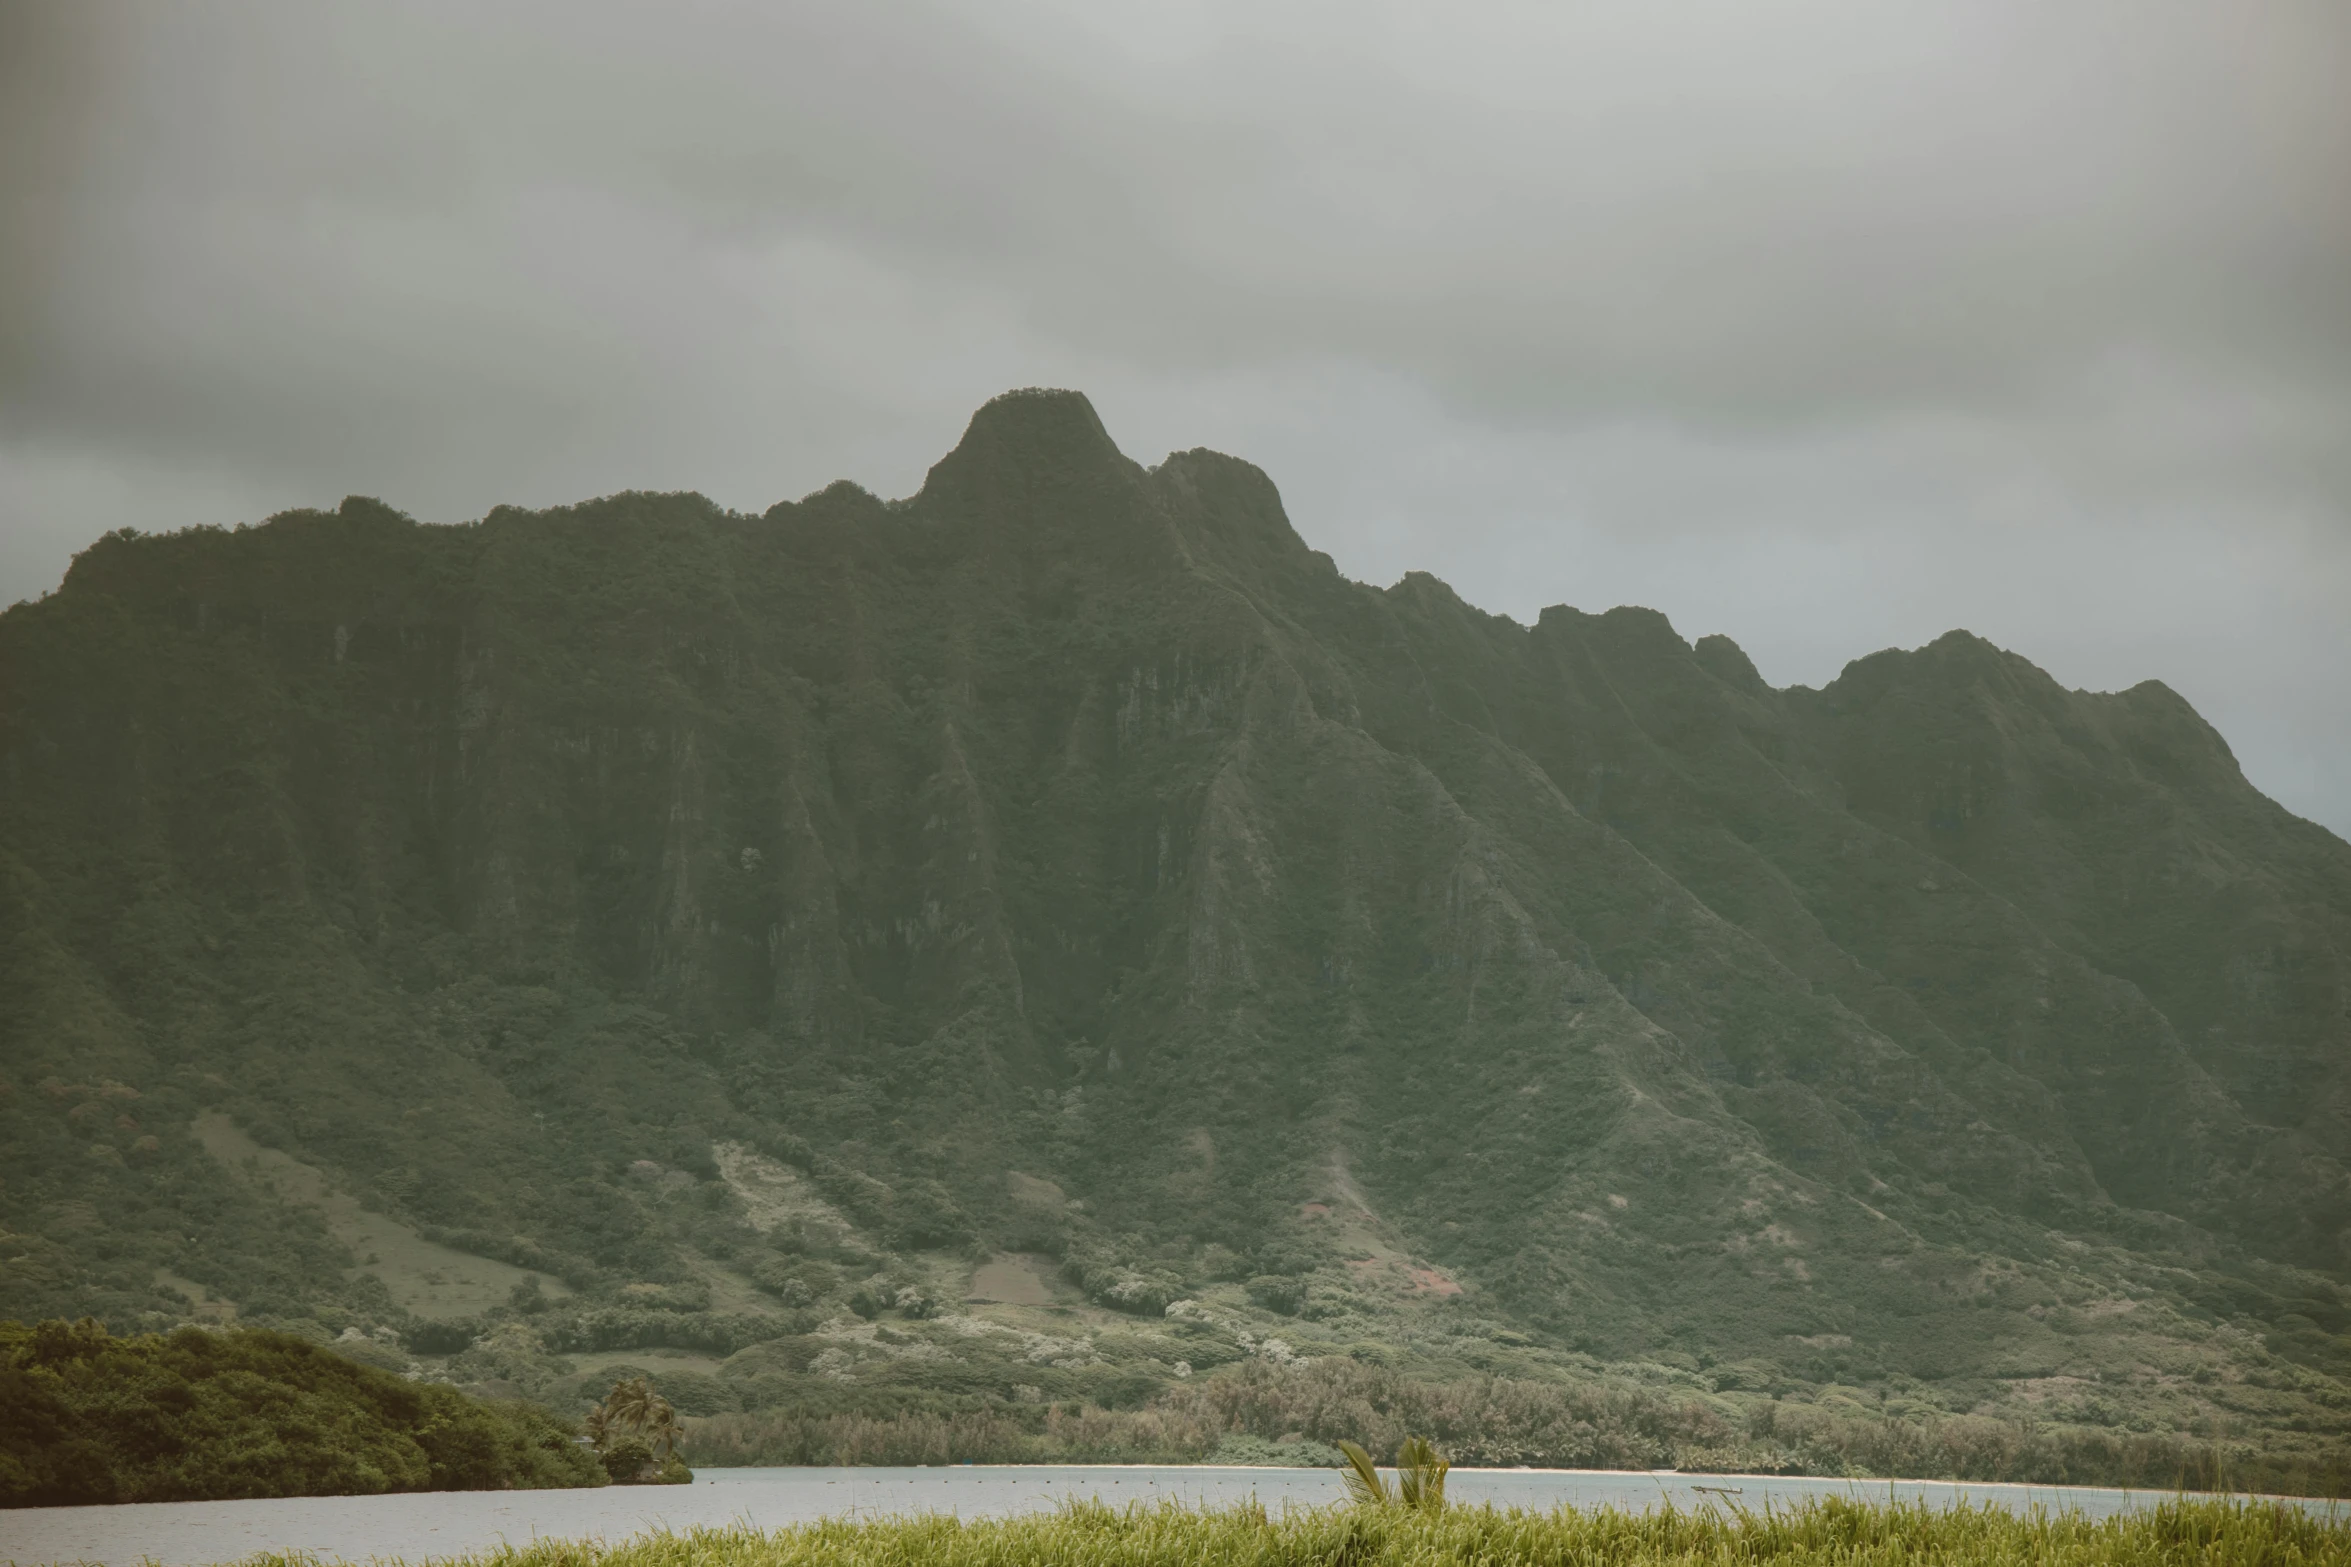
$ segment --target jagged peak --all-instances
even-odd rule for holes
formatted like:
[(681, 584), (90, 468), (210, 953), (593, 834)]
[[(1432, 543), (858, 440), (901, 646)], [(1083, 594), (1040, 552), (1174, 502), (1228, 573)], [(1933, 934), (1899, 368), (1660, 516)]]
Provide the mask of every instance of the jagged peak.
[(375, 497), (358, 495), (346, 495), (338, 506), (336, 515), (347, 521), (358, 522), (387, 523), (407, 527), (417, 526), (414, 517)]
[(1275, 540), (1283, 549), (1306, 552), (1305, 543), (1289, 520), (1277, 486), (1269, 474), (1252, 462), (1206, 447), (1170, 452), (1151, 473), (1151, 478), (1203, 507), (1224, 526)]
[(1536, 629), (1554, 632), (1599, 632), (1620, 637), (1668, 640), (1678, 646), (1686, 646), (1666, 615), (1660, 611), (1639, 605), (1618, 605), (1596, 615), (1570, 605), (1556, 604), (1542, 608), (1536, 620)]
[(1468, 607), (1451, 585), (1428, 571), (1416, 568), (1407, 571), (1385, 591), (1390, 595), (1422, 600), (1431, 600), (1448, 607)]
[(1678, 643), (1681, 639), (1665, 612), (1639, 605), (1616, 605), (1599, 616), (1602, 625), (1651, 637), (1664, 636)]
[(1964, 629), (1953, 629), (1916, 648), (1886, 648), (1848, 662), (1831, 686), (1874, 686), (1900, 681), (1944, 678), (1996, 672), (2010, 677), (2033, 676), (2055, 688), (2044, 672), (2029, 660)]
[(853, 480), (841, 477), (802, 498), (801, 504), (820, 502), (833, 502), (851, 504), (878, 503), (878, 497)]
[(996, 437), (1076, 439), (1116, 453), (1116, 447), (1087, 395), (1077, 390), (1057, 388), (1031, 387), (1011, 389), (990, 399), (973, 414), (960, 447), (979, 437)]
[(1734, 689), (1753, 695), (1766, 694), (1770, 688), (1744, 650), (1729, 636), (1717, 633), (1700, 637), (1694, 645), (1693, 652), (1699, 664), (1718, 680)]
[(1425, 570), (1415, 569), (1407, 571), (1383, 591), (1391, 599), (1424, 608), (1467, 617), (1475, 622), (1510, 626), (1521, 629), (1516, 621), (1468, 602), (1451, 584)]
[(1000, 487), (1019, 489), (1141, 471), (1118, 449), (1088, 398), (1079, 391), (1024, 387), (994, 397), (974, 413), (956, 447), (930, 470), (919, 496), (928, 498)]
[(1278, 487), (1261, 466), (1206, 446), (1170, 452), (1154, 470), (1152, 474), (1196, 485), (1204, 481), (1231, 483), (1262, 492), (1278, 506)]

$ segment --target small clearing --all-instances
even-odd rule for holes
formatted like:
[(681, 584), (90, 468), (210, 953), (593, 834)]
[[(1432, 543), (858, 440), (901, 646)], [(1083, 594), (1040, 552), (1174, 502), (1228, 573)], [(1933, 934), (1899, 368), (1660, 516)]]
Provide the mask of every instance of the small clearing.
[(204, 1284), (159, 1267), (152, 1277), (156, 1284), (185, 1295), (191, 1302), (195, 1316), (200, 1319), (215, 1321), (233, 1321), (238, 1313), (235, 1303), (212, 1296)]
[[(400, 1307), (422, 1318), (443, 1319), (470, 1316), (506, 1302), (514, 1288), (536, 1276), (546, 1296), (558, 1299), (571, 1293), (560, 1281), (499, 1261), (469, 1254), (431, 1241), (396, 1219), (366, 1210), (349, 1192), (333, 1184), (325, 1173), (281, 1151), (262, 1146), (219, 1111), (206, 1111), (196, 1116), (192, 1129), (202, 1145), (238, 1179), (292, 1206), (311, 1208), (323, 1217), (331, 1235), (360, 1259), (354, 1273), (369, 1273), (383, 1281)], [(206, 1298), (181, 1283), (176, 1286), (200, 1302)]]
[(1056, 1301), (1057, 1268), (1050, 1257), (1032, 1253), (1009, 1253), (992, 1258), (974, 1270), (966, 1297), (967, 1302), (1027, 1306), (1046, 1306)]
[(617, 1374), (624, 1371), (642, 1371), (657, 1379), (664, 1373), (691, 1372), (715, 1375), (723, 1365), (722, 1358), (703, 1353), (662, 1348), (637, 1349), (572, 1353), (562, 1357), (573, 1365), (575, 1374)]
[(1464, 1294), (1463, 1285), (1442, 1270), (1390, 1253), (1384, 1253), (1347, 1262), (1359, 1285), (1384, 1288), (1406, 1295), (1449, 1297)]
[(839, 1211), (821, 1197), (804, 1175), (738, 1142), (714, 1143), (712, 1154), (723, 1181), (744, 1205), (746, 1223), (763, 1235), (811, 1222), (844, 1233), (854, 1229)]
[(1066, 1205), (1066, 1195), (1059, 1185), (1051, 1181), (1016, 1171), (1009, 1171), (1006, 1176), (1007, 1190), (1014, 1201), (1029, 1207), (1048, 1212), (1060, 1212)]

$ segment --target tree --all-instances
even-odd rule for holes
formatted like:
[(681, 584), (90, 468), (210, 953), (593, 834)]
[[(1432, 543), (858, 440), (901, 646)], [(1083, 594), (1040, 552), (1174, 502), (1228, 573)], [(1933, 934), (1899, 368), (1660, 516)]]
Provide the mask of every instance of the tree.
[(618, 1381), (603, 1402), (592, 1407), (582, 1421), (585, 1433), (616, 1479), (628, 1479), (657, 1458), (667, 1468), (686, 1431), (671, 1402), (654, 1390), (649, 1380), (642, 1376)]
[(643, 1434), (657, 1449), (664, 1459), (672, 1456), (685, 1431), (682, 1424), (671, 1405), (664, 1399), (656, 1398), (653, 1402), (654, 1406), (642, 1425)]
[(647, 1378), (641, 1376), (616, 1382), (603, 1405), (611, 1420), (632, 1430), (642, 1431), (656, 1406), (667, 1409), (667, 1402), (656, 1393)]

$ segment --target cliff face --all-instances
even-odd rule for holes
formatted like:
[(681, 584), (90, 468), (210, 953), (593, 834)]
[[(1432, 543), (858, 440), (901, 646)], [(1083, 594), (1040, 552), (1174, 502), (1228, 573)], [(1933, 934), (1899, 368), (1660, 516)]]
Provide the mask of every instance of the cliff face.
[[(1446, 1304), (1591, 1353), (1770, 1362), (1816, 1378), (2017, 1376), (2069, 1354), (2028, 1278), (2067, 1276), (2156, 1346), (2236, 1318), (2333, 1376), (2351, 1223), (2351, 847), (2254, 792), (2215, 733), (2165, 687), (2082, 694), (1966, 634), (1859, 660), (1826, 690), (1772, 690), (1727, 639), (1687, 643), (1654, 612), (1548, 610), (1533, 628), (1477, 612), (1428, 576), (1365, 588), (1301, 543), (1257, 469), (1204, 450), (1134, 465), (1075, 394), (1022, 392), (990, 403), (916, 497), (888, 504), (844, 484), (755, 518), (648, 494), (430, 529), (366, 500), (241, 531), (107, 539), (80, 558), (61, 593), (0, 616), (0, 1033), (18, 1147), (0, 1212), (31, 1249), (0, 1275), (0, 1309), (180, 1310), (153, 1270), (274, 1309), (390, 1310), (330, 1234), (277, 1223), (186, 1131), (209, 1105), (421, 1232), (601, 1289), (678, 1280), (742, 1244), (712, 1145), (755, 1147), (807, 1175), (874, 1248), (1051, 1247), (1103, 1298), (1146, 1305), (1249, 1274), (1309, 1280), (1329, 1322)], [(700, 1207), (645, 1188), (636, 1160), (700, 1180)]]

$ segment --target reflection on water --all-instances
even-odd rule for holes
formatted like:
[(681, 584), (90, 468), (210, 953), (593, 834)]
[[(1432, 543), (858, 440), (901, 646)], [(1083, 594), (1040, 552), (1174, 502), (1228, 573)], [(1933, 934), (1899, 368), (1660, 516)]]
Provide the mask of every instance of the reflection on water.
[[(310, 1553), (331, 1560), (442, 1558), (545, 1537), (619, 1539), (651, 1530), (746, 1523), (768, 1528), (827, 1516), (949, 1512), (968, 1518), (1050, 1509), (1071, 1498), (1219, 1505), (1257, 1497), (1269, 1506), (1333, 1504), (1345, 1495), (1335, 1471), (1194, 1467), (962, 1467), (702, 1470), (693, 1486), (146, 1504), (0, 1511), (0, 1561), (18, 1563), (87, 1562), (126, 1567), (148, 1560), (170, 1567), (230, 1562), (264, 1551)], [(2058, 1508), (2100, 1516), (2162, 1502), (2170, 1493), (2048, 1487), (1600, 1472), (1456, 1469), (1447, 1494), (1460, 1502), (1526, 1507), (1692, 1508), (1730, 1501), (1749, 1506), (1822, 1494)], [(2340, 1504), (2305, 1503), (2323, 1513)]]

